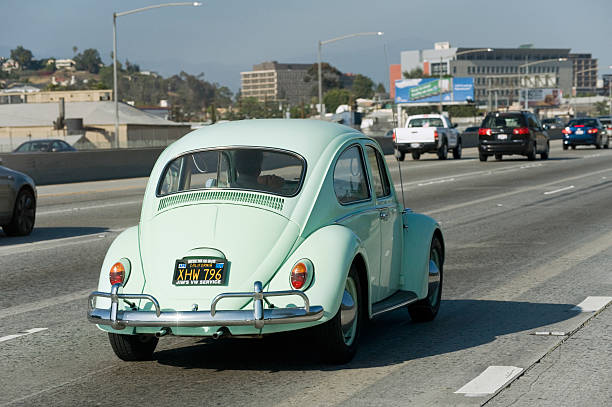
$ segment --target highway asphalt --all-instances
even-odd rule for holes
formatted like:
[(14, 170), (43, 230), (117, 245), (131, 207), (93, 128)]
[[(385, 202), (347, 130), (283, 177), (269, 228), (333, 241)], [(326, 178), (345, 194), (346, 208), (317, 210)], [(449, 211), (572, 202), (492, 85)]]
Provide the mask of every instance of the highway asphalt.
[[(403, 308), (372, 321), (363, 335), (359, 353), (350, 364), (332, 367), (317, 362), (316, 350), (292, 335), (262, 339), (217, 341), (171, 337), (162, 338), (152, 362), (127, 363), (115, 358), (105, 334), (85, 320), (86, 295), (95, 288), (105, 251), (120, 231), (138, 222), (146, 178), (40, 187), (36, 230), (27, 238), (0, 237), (0, 405), (34, 405), (219, 405), (287, 406), (308, 405), (385, 406), (408, 405), (494, 405), (603, 405), (612, 403), (612, 358), (610, 330), (612, 317), (612, 277), (612, 151), (587, 148), (563, 151), (558, 140), (552, 142), (551, 160), (528, 161), (516, 155), (500, 161), (478, 162), (476, 149), (465, 149), (462, 160), (438, 161), (434, 155), (425, 155), (417, 162), (408, 159), (401, 164), (406, 207), (429, 214), (441, 222), (447, 246), (442, 306), (436, 321), (415, 325)], [(400, 190), (398, 163), (389, 155), (388, 162), (398, 194)]]

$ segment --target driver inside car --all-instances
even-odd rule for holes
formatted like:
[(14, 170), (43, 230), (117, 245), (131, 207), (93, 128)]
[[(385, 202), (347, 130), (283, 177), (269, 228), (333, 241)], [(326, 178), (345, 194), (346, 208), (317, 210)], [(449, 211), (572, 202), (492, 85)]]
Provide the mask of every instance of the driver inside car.
[(272, 192), (279, 191), (282, 187), (284, 183), (284, 179), (275, 175), (261, 175), (263, 158), (263, 152), (255, 149), (243, 149), (236, 152), (234, 157), (236, 170), (237, 174), (236, 179), (232, 186), (247, 189), (264, 190)]

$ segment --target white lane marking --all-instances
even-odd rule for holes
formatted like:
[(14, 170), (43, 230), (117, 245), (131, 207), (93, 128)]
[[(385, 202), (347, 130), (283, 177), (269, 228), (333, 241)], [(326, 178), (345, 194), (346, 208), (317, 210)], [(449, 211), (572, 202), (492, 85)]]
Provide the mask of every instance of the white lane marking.
[(544, 192), (544, 195), (548, 195), (557, 193), (569, 190), (575, 188), (574, 185), (569, 185), (571, 186), (566, 187), (551, 191)]
[(537, 331), (533, 333), (533, 335), (540, 336), (564, 336), (568, 335), (564, 332), (558, 331)]
[(434, 181), (424, 182), (426, 183), (420, 183), (416, 185), (420, 186), (426, 186), (426, 185), (442, 183), (455, 181), (455, 178), (449, 178), (447, 179), (442, 179)]
[(509, 383), (521, 373), (524, 369), (519, 367), (509, 366), (490, 366), (478, 376), (455, 392), (463, 394), (468, 397), (480, 397), (492, 394)]
[(598, 311), (608, 305), (612, 301), (612, 297), (604, 296), (589, 296), (583, 301), (571, 309), (571, 311), (588, 312), (594, 312)]
[(121, 202), (108, 204), (87, 206), (70, 208), (57, 210), (39, 211), (35, 214), (39, 215), (51, 215), (65, 213), (69, 213), (78, 211), (93, 210), (111, 207), (120, 206), (124, 206), (138, 204), (142, 204), (142, 199), (138, 200)]
[(55, 248), (59, 246), (65, 247), (71, 245), (75, 245), (87, 243), (107, 237), (107, 235), (111, 234), (119, 233), (126, 229), (127, 228), (111, 229), (107, 230), (104, 234), (97, 233), (78, 236), (68, 237), (35, 242), (25, 243), (12, 245), (0, 246), (0, 256), (13, 255), (17, 253), (22, 253), (28, 251), (43, 250)]
[(20, 337), (43, 331), (47, 330), (49, 328), (35, 328), (27, 330), (21, 332), (17, 334), (7, 335), (9, 336), (0, 337), (0, 342), (4, 342), (10, 340)]
[(46, 308), (78, 300), (82, 300), (84, 304), (89, 294), (96, 289), (88, 289), (90, 290), (85, 290), (45, 299), (35, 302), (11, 307), (0, 310), (0, 319), (11, 317), (21, 314), (40, 310)]
[(561, 183), (565, 183), (572, 181), (597, 175), (608, 172), (612, 172), (612, 169), (603, 169), (605, 170), (600, 170), (590, 173), (566, 178), (543, 184), (522, 188), (512, 191), (507, 192), (462, 203), (451, 205), (433, 210), (429, 211), (424, 211), (423, 213), (430, 216), (437, 213), (449, 211), (485, 202), (492, 200), (496, 200), (510, 196), (532, 191)]

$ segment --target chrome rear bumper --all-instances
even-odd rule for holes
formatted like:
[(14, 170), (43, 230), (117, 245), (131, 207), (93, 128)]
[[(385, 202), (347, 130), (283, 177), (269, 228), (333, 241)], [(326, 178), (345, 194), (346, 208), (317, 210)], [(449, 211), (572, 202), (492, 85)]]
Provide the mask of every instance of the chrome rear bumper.
[[(285, 324), (318, 321), (323, 315), (323, 308), (319, 306), (310, 306), (308, 298), (304, 292), (296, 290), (263, 292), (261, 282), (255, 281), (253, 292), (222, 293), (215, 297), (211, 303), (211, 311), (161, 311), (159, 303), (153, 296), (146, 294), (127, 294), (117, 293), (122, 284), (113, 285), (110, 293), (96, 291), (89, 295), (87, 317), (90, 322), (101, 325), (109, 325), (113, 328), (120, 330), (126, 327), (195, 327), (218, 326), (253, 326), (259, 330), (266, 324)], [(296, 295), (302, 297), (305, 307), (283, 308), (272, 308), (264, 309), (264, 301), (265, 297)], [(253, 298), (253, 310), (217, 310), (217, 305), (223, 298)], [(155, 311), (122, 311), (118, 310), (119, 301), (128, 299), (147, 300), (153, 304)], [(96, 308), (93, 300), (97, 297), (111, 298), (111, 309)]]

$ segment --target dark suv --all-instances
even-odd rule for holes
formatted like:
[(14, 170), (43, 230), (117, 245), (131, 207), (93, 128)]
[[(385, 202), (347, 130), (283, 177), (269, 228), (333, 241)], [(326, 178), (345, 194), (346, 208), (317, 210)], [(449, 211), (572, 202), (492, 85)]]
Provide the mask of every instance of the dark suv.
[(527, 156), (528, 160), (535, 160), (537, 153), (544, 161), (549, 155), (549, 136), (535, 115), (527, 111), (511, 111), (507, 112), (493, 112), (487, 114), (479, 129), (479, 155), (480, 161), (486, 161), (489, 155), (494, 155), (497, 160), (501, 160), (504, 155), (514, 154)]

